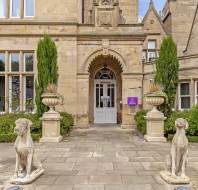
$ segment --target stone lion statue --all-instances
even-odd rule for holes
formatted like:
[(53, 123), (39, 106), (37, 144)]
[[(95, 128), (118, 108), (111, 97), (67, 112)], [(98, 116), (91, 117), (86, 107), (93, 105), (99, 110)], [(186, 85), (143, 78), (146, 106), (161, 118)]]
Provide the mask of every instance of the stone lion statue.
[(188, 147), (188, 140), (186, 136), (186, 130), (187, 130), (189, 126), (188, 122), (185, 119), (181, 118), (180, 118), (175, 121), (176, 133), (173, 138), (171, 148), (171, 153), (167, 157), (166, 165), (167, 165), (166, 171), (163, 171), (160, 173), (162, 178), (169, 183), (174, 184), (186, 184), (190, 183), (190, 179), (186, 176), (185, 171), (187, 163)]
[(23, 118), (16, 120), (15, 125), (16, 123), (16, 128), (15, 126), (14, 131), (17, 135), (17, 138), (15, 142), (14, 146), (16, 153), (16, 165), (14, 177), (12, 178), (11, 183), (16, 184), (26, 184), (30, 183), (43, 174), (44, 171), (41, 163), (37, 156), (36, 156), (33, 144), (33, 141), (30, 133), (30, 129), (32, 125), (32, 123), (30, 120)]

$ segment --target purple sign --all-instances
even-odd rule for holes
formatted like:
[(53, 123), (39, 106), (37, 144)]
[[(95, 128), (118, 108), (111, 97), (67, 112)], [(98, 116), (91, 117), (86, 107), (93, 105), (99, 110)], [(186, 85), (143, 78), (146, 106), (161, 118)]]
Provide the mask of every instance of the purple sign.
[(138, 104), (138, 97), (128, 97), (127, 102), (128, 106), (137, 106)]

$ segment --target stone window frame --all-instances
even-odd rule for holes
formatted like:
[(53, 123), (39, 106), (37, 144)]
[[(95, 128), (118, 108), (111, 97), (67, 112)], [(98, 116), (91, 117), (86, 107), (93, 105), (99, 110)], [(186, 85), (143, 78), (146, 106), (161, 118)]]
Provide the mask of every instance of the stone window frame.
[[(179, 90), (178, 88), (179, 92), (178, 95), (179, 93), (179, 110), (183, 111), (186, 110), (190, 109), (191, 107), (191, 91), (190, 93), (191, 89), (191, 86), (190, 81), (181, 81), (179, 84)], [(181, 95), (181, 84), (188, 84), (189, 86), (189, 94), (187, 95)], [(190, 100), (190, 104), (189, 108), (182, 108), (181, 106), (182, 98), (189, 98)]]
[[(13, 76), (19, 76), (20, 82), (20, 91), (19, 89), (20, 94), (19, 98), (20, 100), (19, 107), (19, 111), (26, 111), (26, 107), (25, 90), (26, 90), (25, 81), (27, 76), (32, 76), (34, 79), (34, 93), (33, 104), (35, 104), (35, 76), (36, 66), (35, 51), (33, 50), (8, 50), (4, 51), (0, 51), (0, 53), (4, 54), (5, 56), (5, 71), (0, 71), (0, 76), (4, 76), (5, 78), (5, 111), (4, 109), (3, 113), (11, 113), (10, 102), (9, 103), (10, 97), (10, 88), (9, 90), (11, 78)], [(12, 53), (19, 53), (19, 71), (15, 72), (11, 71), (10, 68), (10, 58)], [(29, 72), (31, 71), (26, 72), (24, 69), (24, 64), (25, 66), (24, 59), (24, 55), (27, 53), (32, 53), (33, 55), (33, 71)], [(34, 111), (34, 110), (32, 111), (33, 113)], [(34, 108), (35, 109), (35, 105)]]
[(26, 5), (25, 7), (26, 1), (27, 0), (20, 0), (20, 16), (18, 17), (12, 16), (12, 1), (14, 0), (6, 0), (6, 11), (5, 9), (6, 14), (5, 15), (7, 16), (3, 17), (0, 17), (0, 20), (11, 19), (16, 19), (14, 20), (23, 19), (30, 19), (35, 18), (36, 14), (36, 0), (34, 0), (34, 15), (32, 16), (26, 16), (25, 12), (26, 10)]
[[(157, 58), (157, 40), (155, 39), (149, 39), (147, 45), (147, 61), (152, 61), (152, 60)], [(149, 48), (149, 42), (155, 42), (155, 48)], [(150, 60), (149, 55), (150, 52), (155, 53), (155, 57), (152, 57)]]
[(195, 83), (195, 105), (197, 105), (198, 103), (198, 80), (196, 80)]
[[(142, 57), (142, 61), (143, 63), (150, 62), (151, 62), (159, 57), (159, 51), (158, 46), (157, 39), (148, 39), (146, 43), (146, 46), (144, 50), (143, 48)], [(154, 49), (150, 48), (149, 50), (149, 42), (151, 41), (155, 41), (155, 47)], [(155, 58), (151, 58), (150, 60), (149, 55), (150, 52), (155, 53)]]

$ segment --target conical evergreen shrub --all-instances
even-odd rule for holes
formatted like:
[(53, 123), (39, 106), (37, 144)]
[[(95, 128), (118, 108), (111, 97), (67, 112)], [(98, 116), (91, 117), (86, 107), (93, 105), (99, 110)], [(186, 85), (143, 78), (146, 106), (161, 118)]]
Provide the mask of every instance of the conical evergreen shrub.
[(44, 35), (44, 38), (39, 41), (37, 49), (37, 72), (36, 91), (36, 100), (35, 100), (37, 108), (37, 113), (39, 117), (47, 110), (47, 107), (46, 106), (42, 104), (42, 100), (41, 96), (44, 92), (49, 84), (56, 84), (57, 86), (58, 80), (58, 74), (57, 55), (57, 50), (56, 46), (54, 42), (50, 37), (49, 35)]
[(161, 45), (159, 57), (156, 62), (156, 71), (155, 82), (161, 86), (163, 88), (163, 92), (165, 92), (167, 96), (167, 100), (166, 101), (161, 107), (161, 111), (163, 111), (167, 117), (168, 116), (170, 115), (174, 106), (175, 99), (179, 80), (178, 74), (179, 70), (179, 64), (177, 56), (177, 49), (176, 45), (173, 40), (172, 37), (168, 36), (168, 37), (164, 39)]

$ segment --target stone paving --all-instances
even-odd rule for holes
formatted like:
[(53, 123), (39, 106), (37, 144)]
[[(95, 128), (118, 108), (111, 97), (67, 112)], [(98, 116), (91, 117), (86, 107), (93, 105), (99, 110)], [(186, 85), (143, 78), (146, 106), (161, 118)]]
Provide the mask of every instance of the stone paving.
[[(97, 127), (86, 130), (76, 130), (62, 142), (58, 144), (46, 144), (38, 143), (35, 145), (43, 163), (46, 173), (31, 185), (25, 186), (22, 188), (29, 190), (163, 190), (174, 189), (174, 188), (165, 184), (159, 175), (159, 171), (164, 170), (165, 155), (169, 153), (170, 149), (170, 143), (148, 143), (146, 142), (134, 132), (113, 127)], [(15, 162), (15, 156), (13, 148), (13, 144), (0, 144), (0, 183), (5, 181), (13, 174)], [(193, 187), (189, 189), (198, 190), (198, 144), (190, 144), (189, 159), (189, 163), (187, 173), (192, 179)]]

